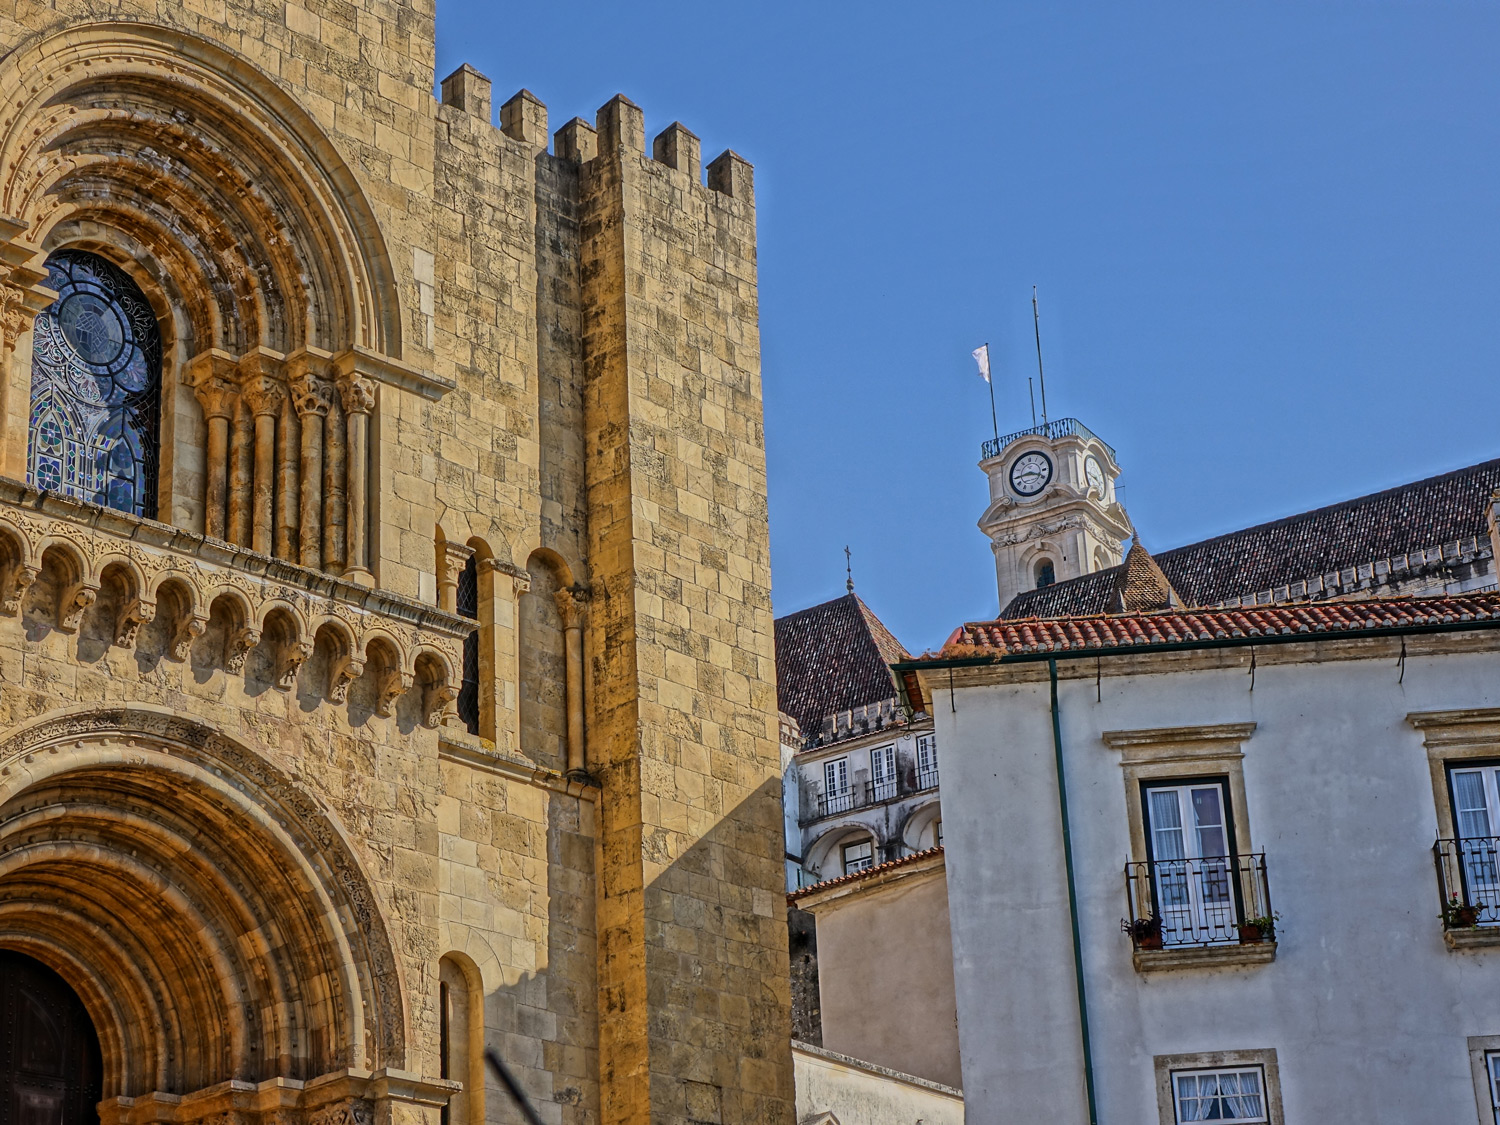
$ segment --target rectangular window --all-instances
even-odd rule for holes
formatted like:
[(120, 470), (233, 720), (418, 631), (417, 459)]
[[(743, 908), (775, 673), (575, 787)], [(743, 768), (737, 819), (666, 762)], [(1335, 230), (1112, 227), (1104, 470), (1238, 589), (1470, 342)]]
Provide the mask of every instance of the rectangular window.
[(843, 846), (843, 870), (845, 875), (869, 869), (873, 866), (873, 843), (870, 839), (859, 843)]
[(1177, 1123), (1208, 1121), (1251, 1123), (1265, 1123), (1269, 1121), (1262, 1068), (1258, 1067), (1187, 1071), (1174, 1071), (1171, 1077)]
[(938, 785), (938, 767), (935, 735), (919, 735), (917, 739), (917, 789), (922, 790), (934, 788)]
[(895, 770), (895, 749), (893, 745), (871, 749), (871, 801), (881, 801), (893, 798), (897, 795), (897, 784)]
[(1157, 784), (1144, 786), (1147, 842), (1151, 857), (1152, 891), (1164, 945), (1227, 943), (1238, 941), (1239, 913), (1236, 900), (1235, 865), (1229, 844), (1230, 834), (1226, 783), (1218, 779), (1195, 782)]
[(1500, 1051), (1490, 1051), (1485, 1054), (1485, 1068), (1492, 1110), (1496, 1121), (1500, 1121)]
[(1481, 908), (1479, 923), (1493, 925), (1500, 921), (1500, 843), (1496, 831), (1500, 824), (1500, 764), (1485, 763), (1480, 765), (1449, 769), (1450, 794), (1462, 886), (1449, 889), (1450, 893), (1458, 892), (1460, 904)]
[(824, 762), (824, 794), (820, 801), (822, 815), (848, 811), (853, 808), (853, 801), (849, 783), (848, 758), (844, 757)]

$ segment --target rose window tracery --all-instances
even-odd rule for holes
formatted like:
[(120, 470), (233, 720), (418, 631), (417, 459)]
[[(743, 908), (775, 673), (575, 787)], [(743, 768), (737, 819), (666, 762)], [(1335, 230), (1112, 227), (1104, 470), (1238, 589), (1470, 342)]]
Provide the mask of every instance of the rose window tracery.
[(125, 273), (101, 257), (81, 251), (61, 251), (49, 257), (47, 285), (60, 293), (58, 299), (36, 318), (33, 347), (27, 475), (34, 486), (145, 517), (156, 515), (156, 482), (159, 441), (161, 338), (155, 316), (145, 297)]

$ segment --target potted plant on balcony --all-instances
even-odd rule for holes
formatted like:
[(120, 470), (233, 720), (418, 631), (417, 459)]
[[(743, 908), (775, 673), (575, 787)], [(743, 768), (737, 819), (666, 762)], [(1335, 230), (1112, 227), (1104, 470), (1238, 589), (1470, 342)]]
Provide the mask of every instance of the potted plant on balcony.
[(1248, 918), (1238, 925), (1239, 940), (1243, 944), (1251, 944), (1274, 940), (1276, 924), (1280, 917), (1279, 912), (1270, 914)]
[(1458, 892), (1452, 892), (1442, 914), (1445, 929), (1473, 928), (1477, 926), (1485, 907), (1464, 903)]
[(1121, 929), (1132, 937), (1136, 949), (1146, 950), (1158, 950), (1163, 948), (1163, 940), (1160, 919), (1153, 917), (1130, 920), (1122, 918)]

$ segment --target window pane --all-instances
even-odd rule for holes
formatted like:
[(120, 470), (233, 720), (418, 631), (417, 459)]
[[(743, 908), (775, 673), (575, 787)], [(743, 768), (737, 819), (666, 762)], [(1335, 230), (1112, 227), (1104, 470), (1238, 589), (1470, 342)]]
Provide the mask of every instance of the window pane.
[(1467, 838), (1492, 836), (1491, 824), (1486, 802), (1482, 774), (1477, 770), (1465, 770), (1452, 773), (1459, 835)]
[(139, 515), (154, 517), (159, 434), (161, 343), (155, 315), (144, 296), (127, 275), (105, 259), (80, 251), (60, 251), (47, 260), (48, 286), (59, 291), (58, 301), (36, 317), (33, 337), (27, 477), (36, 487)]
[(1200, 856), (1225, 856), (1227, 852), (1219, 787), (1215, 786), (1192, 789), (1192, 799)]
[(1150, 814), (1154, 855), (1159, 860), (1175, 860), (1185, 857), (1178, 795), (1175, 790), (1150, 792)]
[(1266, 1122), (1267, 1118), (1261, 1071), (1259, 1067), (1233, 1070), (1178, 1073), (1173, 1075), (1177, 1121)]

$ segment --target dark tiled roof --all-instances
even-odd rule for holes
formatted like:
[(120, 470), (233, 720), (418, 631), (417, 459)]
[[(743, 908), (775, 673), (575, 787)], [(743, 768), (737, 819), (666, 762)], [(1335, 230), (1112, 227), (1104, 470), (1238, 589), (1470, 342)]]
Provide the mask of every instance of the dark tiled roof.
[(1154, 559), (1137, 538), (1130, 548), (1123, 567), (1116, 568), (1117, 578), (1108, 608), (1110, 612), (1135, 612), (1161, 610), (1181, 606), (1181, 600)]
[(778, 709), (796, 719), (806, 736), (816, 735), (827, 716), (895, 698), (898, 691), (889, 665), (910, 658), (905, 649), (856, 594), (852, 594), (775, 619)]
[(954, 631), (938, 655), (924, 658), (936, 660), (980, 656), (1138, 648), (1162, 644), (1209, 644), (1252, 637), (1288, 637), (1297, 635), (1348, 634), (1404, 627), (1437, 626), (1491, 621), (1500, 623), (1500, 592), (1462, 596), (1416, 597), (1230, 609), (1085, 616), (1047, 619), (1009, 619), (967, 624)]
[(927, 849), (853, 873), (825, 880), (788, 893), (788, 902), (791, 903), (814, 892), (826, 890), (834, 886), (860, 881), (891, 870), (942, 854), (944, 850), (943, 844)]
[[(1376, 561), (1401, 556), (1434, 546), (1488, 535), (1485, 514), (1488, 498), (1500, 485), (1500, 458), (1474, 466), (1159, 553), (1154, 558), (1185, 604), (1199, 606), (1216, 604)], [(1004, 618), (1046, 617), (1105, 612), (1119, 572), (1118, 567), (1018, 595), (1001, 611)]]

